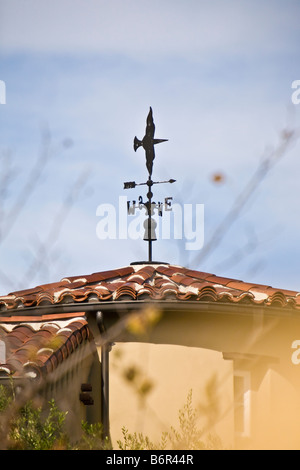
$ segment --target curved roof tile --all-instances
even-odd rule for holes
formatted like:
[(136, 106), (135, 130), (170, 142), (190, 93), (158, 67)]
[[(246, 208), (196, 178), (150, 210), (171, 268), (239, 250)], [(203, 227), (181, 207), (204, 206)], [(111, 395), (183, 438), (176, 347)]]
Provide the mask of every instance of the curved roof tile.
[(35, 322), (34, 324), (9, 324), (0, 326), (0, 339), (6, 343), (6, 356), (5, 363), (0, 363), (0, 375), (24, 376), (24, 374), (36, 378), (45, 373), (51, 372), (63, 361), (68, 357), (82, 344), (91, 340), (91, 335), (87, 322), (84, 317), (80, 317), (58, 323), (60, 324)]
[(5, 311), (19, 307), (32, 307), (47, 304), (83, 303), (93, 299), (99, 302), (133, 300), (166, 300), (170, 297), (179, 301), (185, 301), (192, 300), (210, 302), (222, 302), (241, 303), (250, 302), (254, 305), (300, 308), (300, 292), (278, 289), (266, 285), (261, 285), (223, 277), (178, 266), (162, 264), (147, 264), (143, 265), (135, 264), (123, 268), (86, 275), (66, 277), (59, 282), (39, 286), (21, 291), (13, 292), (5, 296), (0, 297), (0, 309)]
[[(189, 302), (190, 301), (242, 305), (247, 304), (258, 306), (300, 309), (300, 292), (285, 290), (223, 277), (178, 266), (162, 264), (134, 264), (123, 268), (81, 276), (64, 277), (61, 281), (11, 293), (0, 297), (0, 309), (4, 313), (0, 319), (0, 340), (4, 340), (6, 347), (6, 362), (0, 365), (0, 375), (20, 376), (26, 374), (30, 377), (35, 378), (52, 371), (65, 360), (79, 347), (91, 339), (91, 333), (83, 313), (64, 313), (62, 318), (61, 313), (29, 315), (25, 309), (45, 305), (82, 304), (84, 309), (84, 303), (113, 301), (121, 303), (125, 301), (135, 302), (144, 300)], [(12, 316), (6, 316), (4, 311), (11, 312)], [(14, 311), (19, 308), (20, 314)]]

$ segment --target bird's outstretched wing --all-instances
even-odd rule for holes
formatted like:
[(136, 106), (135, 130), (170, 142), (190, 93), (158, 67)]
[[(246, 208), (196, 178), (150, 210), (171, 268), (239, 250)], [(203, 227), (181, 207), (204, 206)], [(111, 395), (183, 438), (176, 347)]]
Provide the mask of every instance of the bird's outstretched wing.
[(154, 136), (155, 131), (155, 127), (154, 123), (153, 118), (152, 108), (150, 106), (150, 110), (148, 114), (146, 124), (147, 124), (146, 127), (145, 135), (148, 137), (153, 138)]

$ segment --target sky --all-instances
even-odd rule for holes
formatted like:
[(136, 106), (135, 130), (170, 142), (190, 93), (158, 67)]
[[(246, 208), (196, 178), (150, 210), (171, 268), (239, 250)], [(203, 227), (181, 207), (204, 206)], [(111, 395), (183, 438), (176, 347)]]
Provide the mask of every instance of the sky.
[(148, 259), (148, 243), (134, 235), (143, 233), (144, 211), (137, 211), (135, 216), (126, 214), (126, 202), (146, 198), (146, 186), (123, 190), (126, 181), (145, 182), (148, 177), (143, 149), (133, 150), (133, 139), (144, 137), (147, 116), (151, 105), (156, 128), (155, 137), (169, 140), (155, 147), (153, 181), (177, 180), (172, 184), (153, 185), (154, 202), (172, 197), (173, 211), (157, 218), (158, 224), (169, 223), (170, 234), (153, 242), (153, 259), (227, 277), (300, 291), (299, 267), (300, 135), (300, 104), (293, 99), (293, 82), (300, 79), (300, 2), (295, 0), (183, 0), (0, 0), (0, 295), (64, 278), (117, 268)]

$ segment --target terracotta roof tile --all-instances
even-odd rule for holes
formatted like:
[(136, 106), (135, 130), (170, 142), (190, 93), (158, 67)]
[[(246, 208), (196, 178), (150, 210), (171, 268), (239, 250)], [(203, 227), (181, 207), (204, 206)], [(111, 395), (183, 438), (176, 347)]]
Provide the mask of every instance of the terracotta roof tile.
[(33, 372), (39, 376), (45, 372), (51, 372), (64, 360), (68, 357), (83, 343), (89, 341), (92, 337), (86, 319), (81, 317), (75, 318), (73, 313), (73, 318), (63, 321), (44, 323), (37, 321), (31, 324), (24, 323), (20, 325), (12, 323), (0, 326), (0, 339), (5, 342), (6, 348), (6, 358), (5, 363), (0, 364), (0, 374), (21, 375), (29, 371)]
[(185, 269), (186, 270), (182, 271), (186, 276), (192, 277), (199, 280), (206, 280), (209, 276), (210, 278), (211, 274), (203, 272), (201, 272), (193, 270)]
[(237, 280), (231, 280), (225, 285), (229, 288), (232, 288), (237, 290), (246, 291), (254, 287), (255, 286), (252, 282), (252, 284)]
[(128, 275), (134, 272), (134, 269), (130, 266), (128, 267), (112, 270), (81, 276), (65, 277), (67, 278), (62, 279), (61, 283), (62, 282), (66, 281), (71, 283), (72, 282), (76, 281), (77, 282), (82, 281), (88, 283), (93, 283), (100, 282), (104, 280), (112, 279)]
[(33, 307), (46, 304), (53, 305), (57, 304), (78, 303), (82, 304), (84, 309), (84, 304), (91, 301), (96, 302), (116, 301), (157, 300), (163, 301), (172, 298), (181, 301), (193, 300), (211, 302), (251, 303), (255, 305), (300, 308), (300, 293), (293, 291), (277, 289), (267, 285), (260, 285), (215, 275), (178, 266), (162, 264), (147, 264), (141, 265), (137, 264), (118, 269), (80, 276), (67, 277), (56, 283), (38, 286), (34, 288), (16, 292), (0, 297), (0, 307), (3, 313), (0, 323), (4, 324), (5, 312), (20, 307), (24, 307), (14, 319), (21, 318), (26, 312), (26, 307)]
[(170, 277), (171, 276), (176, 273), (185, 273), (186, 269), (187, 268), (181, 268), (177, 266), (167, 265), (168, 266), (162, 265), (161, 266), (157, 266), (155, 270), (157, 273), (164, 274)]
[(224, 277), (222, 277), (214, 275), (210, 275), (205, 278), (205, 280), (206, 280), (213, 283), (214, 284), (220, 284), (224, 286), (225, 286), (231, 282), (234, 281), (236, 282), (236, 280)]

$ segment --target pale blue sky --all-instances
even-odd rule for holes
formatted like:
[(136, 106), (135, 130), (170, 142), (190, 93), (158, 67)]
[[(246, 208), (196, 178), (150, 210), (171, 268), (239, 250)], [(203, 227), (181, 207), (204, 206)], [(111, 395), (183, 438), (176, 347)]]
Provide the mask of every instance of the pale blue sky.
[[(267, 148), (278, 145), (280, 131), (288, 126), (300, 127), (300, 106), (291, 102), (291, 83), (300, 78), (300, 32), (299, 23), (300, 5), (298, 1), (283, 1), (119, 0), (26, 0), (0, 0), (0, 79), (6, 82), (6, 105), (0, 105), (0, 160), (2, 175), (8, 160), (12, 165), (12, 179), (2, 183), (1, 230), (10, 229), (0, 245), (0, 293), (4, 294), (12, 290), (58, 280), (67, 275), (85, 274), (126, 265), (133, 261), (148, 259), (145, 241), (119, 240), (99, 240), (96, 235), (98, 204), (110, 203), (118, 206), (119, 195), (133, 199), (146, 193), (139, 188), (123, 191), (123, 181), (144, 181), (147, 177), (143, 150), (133, 151), (133, 136), (143, 137), (149, 105), (153, 108), (157, 136), (170, 141), (156, 147), (153, 177), (157, 180), (175, 178), (176, 184), (155, 187), (155, 197), (173, 196), (174, 202), (205, 205), (205, 248), (214, 230), (222, 220), (259, 165)], [(298, 142), (276, 165), (258, 188), (247, 207), (208, 258), (199, 262), (199, 253), (182, 249), (183, 244), (175, 240), (154, 242), (154, 259), (239, 279), (299, 290), (299, 206), (300, 194), (299, 177), (300, 163)], [(17, 218), (5, 225), (7, 213), (17, 199), (40, 153), (42, 131), (49, 130), (53, 147), (50, 157)], [(61, 208), (75, 182), (87, 171), (88, 178), (71, 205), (68, 199), (64, 207), (71, 210), (61, 212)], [(225, 175), (224, 185), (211, 183), (211, 175), (219, 170)], [(50, 232), (54, 221), (59, 221), (60, 232)], [(41, 265), (33, 263), (38, 253), (46, 262)]]

